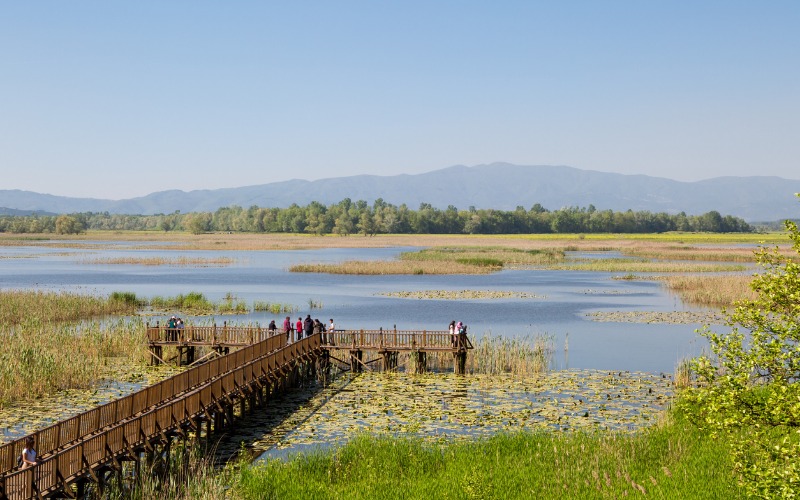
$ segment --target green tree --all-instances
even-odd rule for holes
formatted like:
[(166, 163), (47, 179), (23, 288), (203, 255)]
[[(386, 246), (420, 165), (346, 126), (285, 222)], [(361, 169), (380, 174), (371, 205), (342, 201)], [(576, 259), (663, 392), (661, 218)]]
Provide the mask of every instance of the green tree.
[(706, 326), (701, 332), (709, 341), (714, 357), (703, 356), (694, 360), (692, 365), (697, 377), (697, 386), (686, 390), (680, 404), (696, 422), (714, 432), (736, 433), (732, 448), (738, 471), (743, 477), (746, 491), (750, 496), (762, 498), (795, 498), (800, 488), (800, 389), (797, 383), (800, 378), (800, 234), (795, 223), (786, 220), (785, 225), (797, 256), (788, 257), (777, 249), (762, 248), (756, 252), (756, 260), (765, 270), (754, 277), (750, 287), (757, 293), (757, 299), (739, 301), (727, 318), (730, 333), (714, 333)]
[(200, 213), (194, 213), (188, 215), (184, 222), (188, 231), (193, 234), (202, 234), (211, 230), (213, 218), (212, 214), (207, 212), (202, 212)]
[(56, 234), (78, 234), (84, 231), (84, 226), (77, 217), (70, 215), (61, 215), (56, 219), (55, 228)]

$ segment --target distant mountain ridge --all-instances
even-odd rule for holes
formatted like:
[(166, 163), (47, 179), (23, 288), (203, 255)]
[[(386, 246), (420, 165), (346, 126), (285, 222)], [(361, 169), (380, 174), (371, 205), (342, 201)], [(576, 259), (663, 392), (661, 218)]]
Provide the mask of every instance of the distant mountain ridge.
[(800, 205), (793, 193), (800, 192), (800, 181), (768, 176), (736, 177), (721, 177), (695, 182), (685, 182), (643, 175), (629, 175), (586, 170), (563, 166), (522, 166), (505, 163), (471, 166), (458, 165), (422, 174), (388, 176), (362, 175), (323, 179), (314, 181), (294, 180), (244, 187), (188, 191), (172, 190), (153, 193), (143, 197), (121, 200), (64, 197), (18, 190), (0, 190), (0, 208), (19, 211), (39, 211), (55, 213), (98, 212), (137, 214), (208, 211), (231, 205), (271, 207), (289, 207), (293, 202), (303, 206), (314, 200), (327, 205), (347, 198), (372, 202), (379, 198), (396, 205), (405, 204), (414, 209), (424, 202), (443, 209), (452, 204), (461, 210), (469, 207), (513, 210), (519, 205), (527, 209), (537, 203), (550, 210), (571, 206), (587, 207), (591, 204), (598, 209), (626, 210), (677, 213), (683, 211), (692, 216), (714, 210), (750, 221), (770, 221), (798, 217)]

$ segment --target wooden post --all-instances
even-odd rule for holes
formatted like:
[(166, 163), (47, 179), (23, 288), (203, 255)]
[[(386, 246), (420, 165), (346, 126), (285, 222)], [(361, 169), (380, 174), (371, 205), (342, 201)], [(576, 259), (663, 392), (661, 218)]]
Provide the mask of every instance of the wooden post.
[(454, 359), (454, 370), (455, 374), (464, 375), (466, 370), (466, 364), (467, 354), (466, 350), (461, 350), (461, 351), (453, 353)]
[(351, 373), (362, 373), (362, 358), (363, 352), (359, 349), (357, 350), (350, 350), (350, 357)]
[(427, 353), (424, 351), (416, 351), (416, 373), (427, 373)]
[(384, 371), (396, 371), (398, 363), (398, 351), (383, 351), (383, 361)]

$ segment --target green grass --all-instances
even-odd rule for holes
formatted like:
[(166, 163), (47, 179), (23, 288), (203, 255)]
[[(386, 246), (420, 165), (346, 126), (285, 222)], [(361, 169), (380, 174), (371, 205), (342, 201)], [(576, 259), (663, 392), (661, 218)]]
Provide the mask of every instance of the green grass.
[(191, 292), (185, 295), (181, 294), (174, 297), (166, 297), (156, 296), (151, 298), (148, 303), (153, 309), (173, 309), (185, 312), (202, 313), (213, 313), (216, 309), (214, 304), (205, 297), (202, 293), (196, 292)]
[(264, 301), (253, 301), (253, 311), (257, 311), (268, 312), (275, 314), (287, 313), (291, 313), (295, 312), (299, 310), (299, 308), (290, 304), (272, 303)]
[(741, 498), (726, 442), (714, 439), (689, 424), (670, 422), (635, 434), (617, 433), (521, 433), (495, 436), (489, 439), (441, 446), (414, 439), (362, 436), (335, 450), (296, 456), (288, 462), (275, 460), (253, 466), (245, 466), (233, 477), (232, 489), (237, 497), (254, 499), (303, 498), (352, 498), (359, 499), (402, 498), (499, 498), (579, 498), (583, 499), (634, 497), (697, 499), (718, 498)]

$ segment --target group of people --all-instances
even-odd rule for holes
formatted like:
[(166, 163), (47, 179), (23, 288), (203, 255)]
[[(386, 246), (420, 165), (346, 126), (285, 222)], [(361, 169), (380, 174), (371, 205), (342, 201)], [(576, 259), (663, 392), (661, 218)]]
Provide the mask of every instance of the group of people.
[(184, 330), (184, 323), (182, 319), (173, 315), (167, 322), (167, 341), (177, 341), (179, 337), (180, 330)]
[(467, 331), (467, 325), (460, 321), (456, 322), (454, 319), (449, 325), (449, 329), (448, 330), (451, 336), (451, 340), (453, 345), (454, 346), (458, 345), (458, 339), (460, 335), (466, 335)]
[[(316, 333), (331, 333), (335, 331), (336, 327), (332, 317), (327, 327), (318, 319), (311, 319), (310, 314), (304, 319), (300, 316), (294, 324), (289, 316), (286, 317), (283, 323), (284, 334), (286, 335), (287, 343), (291, 341), (291, 334), (295, 332), (295, 341), (302, 339), (304, 336), (308, 337)], [(276, 326), (273, 320), (268, 328), (272, 331), (276, 330)]]

